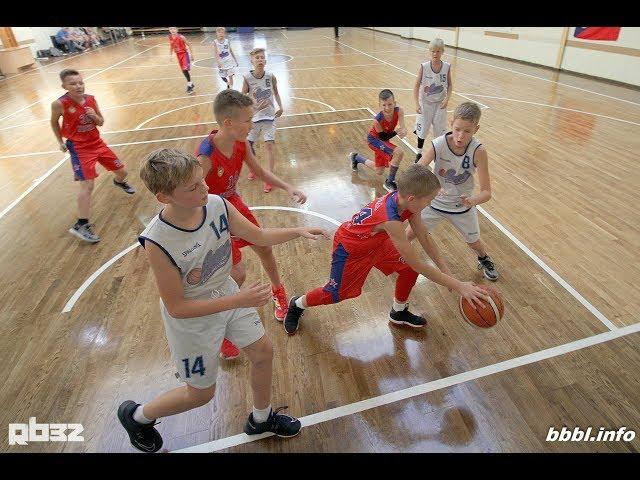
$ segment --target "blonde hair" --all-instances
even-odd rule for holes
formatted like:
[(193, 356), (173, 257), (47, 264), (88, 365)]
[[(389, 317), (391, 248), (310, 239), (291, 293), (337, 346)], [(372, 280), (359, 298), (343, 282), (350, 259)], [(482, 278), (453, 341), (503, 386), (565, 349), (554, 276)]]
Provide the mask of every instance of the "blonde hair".
[(140, 169), (140, 177), (148, 189), (154, 194), (160, 193), (171, 194), (179, 185), (189, 181), (195, 169), (200, 166), (199, 162), (194, 156), (177, 149), (163, 148), (154, 151), (147, 156)]
[(432, 194), (440, 188), (439, 182), (435, 174), (426, 166), (419, 164), (412, 164), (405, 170), (399, 173), (396, 179), (396, 183), (398, 188), (398, 192), (404, 195), (413, 195), (417, 197), (425, 197)]
[(454, 111), (453, 120), (461, 119), (473, 122), (474, 124), (478, 124), (481, 117), (481, 109), (476, 103), (472, 102), (465, 102), (458, 105)]
[(217, 32), (222, 31), (224, 31), (226, 34), (226, 30), (225, 27), (216, 27), (215, 31)]
[(259, 47), (252, 49), (249, 53), (249, 55), (252, 57), (258, 54), (259, 53), (265, 53), (265, 49), (260, 47)]
[(236, 110), (243, 108), (248, 107), (253, 105), (253, 99), (250, 97), (234, 89), (225, 89), (216, 96), (213, 104), (214, 116), (218, 124), (222, 124), (225, 118), (232, 117)]
[(444, 45), (444, 41), (440, 38), (436, 36), (429, 44), (429, 50), (432, 51), (436, 49), (436, 48), (440, 48), (444, 49), (445, 43)]

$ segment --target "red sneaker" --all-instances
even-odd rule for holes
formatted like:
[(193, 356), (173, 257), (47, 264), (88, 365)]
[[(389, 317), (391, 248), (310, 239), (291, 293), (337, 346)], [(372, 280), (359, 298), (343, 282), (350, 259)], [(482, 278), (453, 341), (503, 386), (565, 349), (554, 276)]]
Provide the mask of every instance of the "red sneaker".
[(255, 173), (253, 171), (249, 170), (249, 173), (247, 179), (250, 180), (254, 180), (256, 177)]
[(288, 301), (287, 296), (285, 290), (284, 284), (282, 284), (276, 289), (272, 288), (272, 296), (275, 306), (275, 317), (278, 321), (283, 322), (286, 316), (288, 309)]
[(219, 355), (221, 359), (228, 360), (232, 360), (236, 358), (241, 354), (238, 348), (228, 340), (225, 338), (222, 343)]
[(273, 186), (267, 183), (264, 183), (263, 191), (266, 193), (268, 193), (272, 190)]

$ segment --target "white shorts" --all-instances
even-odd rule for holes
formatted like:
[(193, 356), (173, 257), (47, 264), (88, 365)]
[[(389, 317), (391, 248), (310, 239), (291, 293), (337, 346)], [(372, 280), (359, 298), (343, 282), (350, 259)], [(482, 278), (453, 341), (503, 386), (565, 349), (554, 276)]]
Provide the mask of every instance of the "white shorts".
[(255, 142), (259, 139), (261, 134), (262, 134), (264, 141), (275, 141), (275, 136), (276, 128), (274, 120), (260, 120), (253, 123), (253, 127), (249, 133), (247, 139), (251, 142)]
[(218, 68), (218, 72), (221, 78), (227, 78), (231, 75), (235, 75), (235, 66), (232, 66), (228, 67)]
[[(177, 369), (177, 375), (180, 380), (196, 388), (205, 389), (216, 383), (218, 364), (218, 356), (223, 339), (226, 338), (240, 348), (246, 347), (254, 343), (264, 336), (265, 331), (260, 318), (255, 308), (242, 308), (220, 312), (202, 317), (175, 319), (169, 313), (160, 299), (160, 309), (164, 324), (166, 336), (174, 363)], [(230, 277), (223, 287), (211, 294), (212, 298), (235, 293), (240, 290), (235, 282)]]
[(480, 236), (480, 232), (477, 211), (475, 206), (463, 213), (447, 213), (440, 211), (428, 206), (421, 212), (421, 217), (427, 228), (431, 232), (441, 220), (445, 219), (452, 223), (455, 228), (463, 235), (465, 242), (469, 243), (473, 243), (479, 240)]
[(433, 137), (436, 138), (446, 133), (447, 129), (447, 110), (440, 108), (441, 102), (434, 103), (423, 103), (421, 106), (422, 110), (422, 114), (418, 114), (416, 118), (416, 131), (418, 138), (425, 139), (430, 128), (433, 124)]

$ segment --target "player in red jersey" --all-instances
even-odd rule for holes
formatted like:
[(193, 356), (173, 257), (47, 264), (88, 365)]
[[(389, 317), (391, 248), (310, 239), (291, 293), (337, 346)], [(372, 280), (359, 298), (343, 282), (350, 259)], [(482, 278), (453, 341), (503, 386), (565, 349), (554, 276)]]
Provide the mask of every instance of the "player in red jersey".
[(383, 174), (385, 168), (389, 166), (389, 174), (383, 185), (386, 190), (390, 192), (396, 190), (395, 175), (404, 156), (404, 152), (388, 141), (396, 135), (403, 139), (407, 132), (404, 120), (404, 112), (402, 108), (397, 106), (392, 90), (384, 89), (379, 93), (379, 101), (381, 110), (376, 116), (372, 127), (367, 137), (368, 145), (375, 153), (375, 161), (370, 160), (356, 152), (351, 152), (349, 156), (353, 170), (357, 172), (357, 167), (360, 163), (373, 170), (379, 175)]
[[(78, 221), (68, 232), (86, 241), (96, 243), (101, 239), (93, 232), (89, 223), (91, 204), (91, 195), (94, 185), (94, 180), (98, 175), (96, 171), (96, 161), (115, 175), (114, 184), (129, 194), (135, 193), (135, 189), (125, 181), (127, 173), (124, 165), (102, 139), (96, 126), (104, 125), (104, 119), (95, 99), (92, 95), (86, 95), (84, 82), (78, 71), (66, 68), (60, 74), (62, 86), (68, 92), (53, 102), (51, 106), (51, 126), (62, 151), (69, 152), (74, 173), (74, 179), (80, 183), (77, 200), (78, 210)], [(59, 122), (61, 115), (63, 120), (61, 129)]]
[[(450, 271), (422, 221), (420, 213), (431, 201), (441, 188), (437, 178), (426, 166), (413, 164), (398, 176), (398, 190), (387, 194), (371, 202), (338, 228), (334, 236), (330, 281), (323, 287), (317, 288), (300, 297), (292, 297), (284, 323), (285, 331), (291, 335), (297, 331), (300, 318), (307, 307), (330, 304), (359, 296), (369, 272), (375, 267), (387, 276), (394, 272), (398, 273), (393, 304), (390, 314), (390, 321), (396, 324), (420, 327), (426, 326), (426, 319), (408, 311), (407, 300), (419, 274), (458, 293), (471, 302), (480, 305), (480, 300), (488, 298), (479, 287), (470, 282), (462, 282), (451, 276)], [(404, 223), (407, 219), (423, 248), (440, 270), (425, 263), (413, 248), (407, 238)]]
[(177, 57), (180, 68), (188, 83), (186, 93), (189, 94), (193, 94), (195, 86), (192, 82), (190, 75), (191, 61), (195, 60), (191, 46), (183, 35), (179, 34), (177, 27), (169, 27), (170, 56), (170, 60), (173, 52), (175, 52)]
[[(306, 202), (306, 195), (263, 168), (258, 164), (246, 139), (249, 131), (252, 127), (253, 101), (250, 97), (232, 89), (228, 89), (219, 93), (214, 100), (214, 113), (220, 130), (213, 130), (210, 135), (201, 142), (196, 154), (203, 168), (210, 194), (219, 194), (230, 202), (248, 219), (258, 227), (258, 222), (236, 191), (236, 186), (244, 162), (264, 181), (284, 190), (299, 203)], [(233, 266), (231, 276), (240, 286), (245, 280), (245, 267), (242, 261), (240, 248), (250, 245), (259, 257), (272, 285), (272, 295), (275, 305), (275, 316), (278, 321), (283, 321), (286, 315), (288, 302), (284, 286), (281, 281), (271, 247), (254, 246), (243, 240), (234, 239), (232, 243)], [(223, 346), (223, 357), (229, 357), (225, 353), (225, 349), (229, 349), (229, 344), (225, 342)]]

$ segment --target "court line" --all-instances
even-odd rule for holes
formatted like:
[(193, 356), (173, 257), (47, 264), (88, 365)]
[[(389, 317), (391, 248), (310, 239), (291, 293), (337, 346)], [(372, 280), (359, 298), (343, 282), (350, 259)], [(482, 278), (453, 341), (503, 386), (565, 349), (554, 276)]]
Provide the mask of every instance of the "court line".
[(290, 37), (286, 37), (288, 36), (283, 32), (285, 31), (281, 30), (280, 33), (282, 33), (283, 36), (288, 39)]
[[(635, 102), (612, 96), (564, 83), (554, 80), (544, 78), (503, 67), (460, 56), (458, 54), (454, 55), (445, 53), (444, 55), (449, 56), (453, 58), (460, 59), (480, 64), (507, 71), (521, 75), (556, 84), (598, 95), (623, 102), (639, 106), (640, 104)], [(390, 39), (385, 39), (400, 44), (416, 48), (421, 48), (416, 45)], [(578, 74), (577, 72), (573, 72), (569, 70), (564, 71), (570, 74)], [(426, 42), (427, 41), (415, 38), (413, 40)], [(481, 55), (484, 52), (473, 52)], [(508, 60), (517, 61), (514, 59), (506, 59)], [(387, 32), (383, 32), (377, 31), (381, 33), (389, 33)], [(562, 73), (562, 71), (557, 71), (557, 73)]]
[[(103, 265), (84, 281), (65, 305), (61, 313), (67, 313), (71, 311), (78, 300), (87, 288), (105, 271), (114, 263), (122, 257), (140, 245), (138, 241), (119, 253), (103, 264)], [(297, 208), (280, 206), (257, 206), (248, 208), (251, 210), (280, 210), (298, 212), (308, 215), (314, 216), (325, 220), (337, 226), (341, 226), (341, 222), (321, 213), (316, 212), (309, 210)]]
[[(334, 39), (335, 42), (345, 46), (370, 57), (392, 67), (408, 74), (415, 78), (417, 77), (417, 75), (407, 70), (385, 61), (370, 54), (362, 51), (344, 43)], [(452, 94), (458, 95), (469, 100), (471, 100), (458, 93), (454, 90), (452, 90)], [(477, 103), (487, 109), (491, 107), (485, 105), (478, 101), (474, 102)]]
[[(573, 352), (640, 332), (640, 322), (629, 326), (595, 335), (567, 343), (472, 370), (363, 400), (331, 409), (312, 414), (299, 418), (303, 427), (307, 427), (404, 400), (492, 375)], [(274, 435), (269, 433), (252, 436), (243, 433), (194, 446), (175, 450), (170, 453), (208, 453), (256, 441)]]

